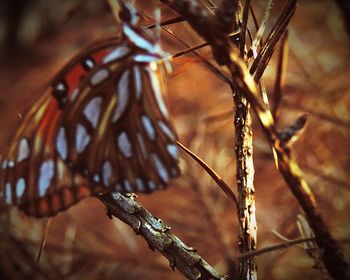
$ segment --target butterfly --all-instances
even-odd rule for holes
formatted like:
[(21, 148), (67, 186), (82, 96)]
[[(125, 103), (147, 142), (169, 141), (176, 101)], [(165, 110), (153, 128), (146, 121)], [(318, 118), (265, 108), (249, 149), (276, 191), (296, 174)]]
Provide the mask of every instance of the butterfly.
[(3, 208), (9, 205), (16, 205), (27, 214), (38, 217), (51, 216), (65, 210), (85, 197), (111, 191), (125, 192), (149, 193), (168, 186), (170, 179), (179, 176), (177, 136), (169, 117), (163, 98), (166, 88), (164, 79), (167, 73), (167, 64), (163, 62), (166, 54), (160, 47), (156, 36), (141, 26), (139, 13), (131, 4), (120, 1), (121, 39), (112, 38), (101, 41), (83, 51), (75, 57), (56, 75), (43, 95), (37, 100), (24, 117), (2, 158), (0, 170), (0, 204)]

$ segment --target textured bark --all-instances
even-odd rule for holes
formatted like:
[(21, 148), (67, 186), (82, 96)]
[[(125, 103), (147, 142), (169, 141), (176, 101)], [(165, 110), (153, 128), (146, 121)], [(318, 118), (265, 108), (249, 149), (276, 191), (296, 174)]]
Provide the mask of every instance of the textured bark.
[(97, 197), (107, 206), (107, 213), (110, 217), (115, 216), (130, 226), (135, 232), (137, 234), (141, 235), (147, 242), (152, 250), (156, 250), (158, 251), (169, 260), (170, 267), (174, 269), (176, 268), (189, 279), (204, 279), (213, 280), (226, 279), (226, 277), (222, 276), (202, 258), (197, 254), (195, 253), (195, 249), (186, 245), (176, 236), (170, 233), (170, 228), (159, 219), (155, 217), (144, 208), (139, 203), (135, 201), (135, 194), (123, 195), (119, 193), (112, 193), (99, 196)]
[[(257, 229), (255, 205), (254, 173), (253, 156), (252, 130), (251, 125), (251, 116), (249, 110), (249, 105), (244, 97), (238, 92), (235, 95), (236, 112), (235, 117), (236, 139), (236, 173), (238, 193), (238, 206), (237, 210), (239, 229), (239, 248), (241, 255), (256, 250), (257, 238)], [(239, 261), (239, 279), (245, 279), (249, 280), (253, 279), (257, 279), (257, 265), (254, 257), (242, 258)]]

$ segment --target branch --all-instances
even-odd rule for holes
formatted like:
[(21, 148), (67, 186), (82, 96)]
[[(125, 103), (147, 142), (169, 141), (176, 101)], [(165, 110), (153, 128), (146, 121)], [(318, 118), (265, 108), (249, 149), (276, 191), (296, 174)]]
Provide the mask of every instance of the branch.
[(170, 228), (159, 219), (155, 217), (150, 213), (139, 203), (135, 199), (136, 195), (132, 194), (125, 195), (118, 193), (113, 193), (96, 196), (107, 206), (107, 215), (111, 218), (113, 216), (118, 218), (130, 226), (135, 232), (137, 234), (141, 235), (147, 242), (152, 250), (156, 250), (158, 251), (169, 260), (170, 266), (172, 269), (176, 268), (189, 279), (226, 279), (226, 277), (222, 276), (217, 272), (203, 259), (199, 255), (195, 253), (195, 249), (186, 245), (176, 236), (170, 233)]
[[(349, 266), (339, 245), (336, 240), (332, 237), (328, 228), (322, 217), (314, 196), (307, 181), (304, 179), (302, 171), (292, 156), (290, 148), (279, 138), (271, 112), (261, 100), (259, 94), (256, 84), (245, 65), (240, 58), (238, 52), (230, 43), (228, 37), (217, 29), (218, 24), (215, 18), (201, 9), (194, 1), (184, 0), (160, 0), (165, 4), (176, 11), (187, 19), (189, 23), (196, 32), (211, 44), (214, 57), (219, 64), (227, 67), (240, 90), (252, 105), (254, 110), (258, 117), (264, 132), (268, 140), (275, 150), (277, 155), (280, 170), (288, 186), (299, 202), (307, 217), (311, 227), (315, 235), (316, 242), (322, 253), (322, 259), (327, 269), (335, 279), (350, 279)], [(261, 60), (261, 66), (256, 68), (264, 69), (270, 55), (267, 51), (266, 55), (260, 56), (266, 58)], [(296, 0), (289, 0), (287, 6), (294, 10), (296, 4)]]
[[(234, 124), (235, 128), (235, 141), (236, 169), (236, 175), (238, 198), (237, 216), (238, 222), (238, 242), (239, 250), (241, 254), (252, 252), (256, 250), (257, 242), (257, 226), (255, 200), (254, 173), (255, 173), (253, 159), (253, 141), (252, 122), (250, 108), (251, 107), (244, 94), (240, 91), (237, 83), (233, 80), (234, 89), (233, 93), (233, 97), (235, 108)], [(241, 20), (241, 28), (240, 39), (237, 45), (240, 51), (240, 56), (246, 65), (248, 65), (248, 60), (246, 54), (246, 42), (245, 35), (247, 31), (249, 8), (251, 1), (249, 0), (244, 4), (242, 17), (234, 19), (238, 25)], [(239, 259), (238, 275), (240, 279), (244, 279), (249, 280), (257, 278), (257, 266), (255, 257)]]

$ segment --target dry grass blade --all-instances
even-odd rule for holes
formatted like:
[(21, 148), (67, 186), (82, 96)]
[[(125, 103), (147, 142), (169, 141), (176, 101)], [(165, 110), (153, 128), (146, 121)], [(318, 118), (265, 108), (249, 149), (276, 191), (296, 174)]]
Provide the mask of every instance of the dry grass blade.
[(259, 81), (262, 76), (268, 63), (271, 58), (275, 48), (278, 41), (286, 30), (289, 23), (296, 10), (296, 0), (290, 0), (286, 5), (276, 22), (276, 23), (267, 38), (265, 43), (263, 47), (260, 51), (257, 57), (252, 65), (250, 69), (250, 73), (253, 74), (254, 72), (254, 77), (255, 81)]
[[(186, 19), (182, 18), (184, 17), (179, 16), (172, 18), (171, 18), (160, 22), (159, 24), (160, 26), (164, 26), (171, 25), (177, 23), (182, 22)], [(157, 25), (157, 23), (155, 23), (153, 24), (148, 25), (144, 28), (150, 29), (155, 28)]]
[(248, 20), (250, 3), (251, 3), (251, 0), (246, 0), (245, 3), (243, 10), (242, 21), (242, 25), (241, 29), (239, 45), (240, 53), (241, 57), (243, 58), (245, 54), (246, 34)]
[(255, 251), (242, 254), (237, 257), (237, 258), (242, 259), (248, 258), (261, 255), (266, 253), (271, 252), (282, 249), (285, 249), (291, 246), (296, 245), (302, 243), (309, 242), (314, 240), (314, 238), (299, 238), (301, 239), (293, 240), (289, 240), (285, 242), (278, 244), (274, 245), (259, 249)]
[[(272, 9), (273, 4), (273, 0), (268, 0), (268, 3), (267, 3), (264, 15), (254, 39), (252, 45), (253, 52), (256, 52), (260, 43), (262, 42), (262, 37), (265, 31), (267, 23), (268, 20)], [(254, 18), (255, 18), (255, 14), (253, 13), (254, 14)]]
[(39, 265), (39, 262), (42, 254), (45, 247), (45, 246), (47, 239), (50, 226), (52, 220), (51, 216), (50, 218), (48, 218), (44, 228), (43, 236), (41, 242), (40, 247), (37, 254), (36, 261), (36, 265)]
[(282, 92), (285, 84), (286, 70), (288, 61), (288, 57), (289, 53), (288, 52), (289, 48), (288, 43), (288, 31), (286, 31), (283, 36), (282, 39), (279, 53), (277, 66), (276, 75), (272, 97), (273, 100), (272, 113), (274, 117), (275, 121), (278, 121), (277, 116), (278, 116), (278, 112), (281, 104), (282, 98)]
[(189, 155), (209, 174), (217, 184), (220, 188), (235, 204), (237, 207), (237, 199), (231, 189), (222, 179), (213, 169), (195, 154), (178, 141), (178, 145)]

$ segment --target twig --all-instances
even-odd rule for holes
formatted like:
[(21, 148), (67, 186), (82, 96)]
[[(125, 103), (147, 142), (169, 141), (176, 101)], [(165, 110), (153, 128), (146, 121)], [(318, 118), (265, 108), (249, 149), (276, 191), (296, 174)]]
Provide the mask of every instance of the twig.
[[(251, 47), (254, 50), (252, 51), (256, 51), (260, 43), (261, 45), (262, 43), (262, 37), (265, 31), (270, 14), (272, 9), (273, 3), (275, 1), (271, 0), (268, 0), (263, 18), (260, 24), (258, 29), (257, 34), (256, 34)], [(252, 14), (254, 14), (253, 11), (253, 9), (251, 9)], [(257, 23), (254, 24), (257, 26), (259, 26), (255, 24)], [(256, 18), (253, 19), (256, 20)]]
[(276, 121), (278, 120), (277, 118), (282, 99), (282, 93), (285, 84), (286, 70), (288, 58), (288, 32), (286, 31), (283, 36), (282, 39), (278, 56), (278, 62), (277, 67), (276, 76), (273, 93), (272, 95), (273, 101), (272, 113)]
[(125, 195), (113, 192), (97, 196), (107, 207), (107, 213), (111, 218), (113, 216), (118, 218), (130, 226), (135, 232), (137, 234), (141, 235), (147, 242), (152, 250), (157, 250), (168, 259), (172, 269), (176, 268), (189, 279), (227, 279), (217, 272), (203, 259), (199, 255), (195, 253), (195, 249), (186, 245), (176, 236), (170, 233), (170, 228), (164, 224), (161, 220), (155, 217), (150, 213), (139, 203), (135, 199), (135, 195), (131, 194)]
[(314, 241), (314, 238), (302, 238), (300, 239), (287, 241), (282, 243), (270, 246), (250, 252), (237, 256), (237, 258), (242, 259), (249, 258), (255, 256), (259, 256), (259, 255), (274, 251), (281, 249), (284, 249), (294, 245), (306, 242), (313, 241)]
[(43, 232), (43, 236), (41, 242), (40, 247), (37, 254), (36, 260), (36, 264), (38, 267), (40, 259), (46, 244), (48, 234), (50, 226), (52, 219), (53, 218), (49, 217), (46, 222), (45, 227)]
[(286, 5), (280, 15), (275, 24), (273, 28), (269, 34), (263, 47), (260, 51), (257, 57), (251, 67), (250, 72), (252, 75), (254, 72), (254, 77), (255, 81), (259, 81), (263, 74), (271, 58), (277, 43), (285, 31), (290, 21), (296, 10), (296, 0), (290, 0)]
[(194, 153), (191, 151), (181, 143), (178, 140), (177, 144), (201, 166), (212, 178), (222, 190), (235, 204), (237, 208), (237, 199), (231, 189), (222, 179), (212, 168), (201, 159)]
[[(331, 276), (337, 279), (350, 279), (349, 266), (337, 241), (332, 237), (328, 228), (323, 219), (313, 194), (298, 165), (292, 156), (290, 148), (279, 138), (271, 112), (261, 100), (255, 83), (246, 66), (241, 60), (237, 52), (230, 43), (227, 37), (218, 30), (215, 18), (209, 14), (204, 12), (201, 8), (192, 1), (186, 0), (160, 0), (186, 18), (194, 30), (201, 36), (210, 43), (212, 48), (214, 57), (219, 64), (227, 67), (237, 84), (248, 100), (253, 106), (254, 110), (258, 117), (267, 138), (276, 151), (279, 163), (279, 169), (290, 189), (299, 202), (302, 208), (306, 214), (311, 227), (315, 234), (316, 242), (322, 253), (322, 259)], [(297, 0), (290, 0), (287, 5), (290, 9), (294, 9)], [(263, 70), (266, 60), (261, 67)]]

